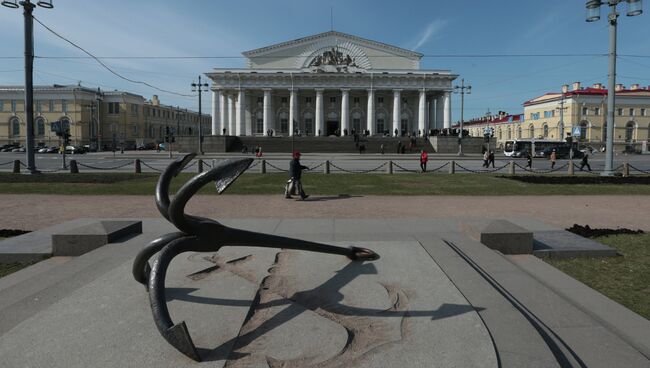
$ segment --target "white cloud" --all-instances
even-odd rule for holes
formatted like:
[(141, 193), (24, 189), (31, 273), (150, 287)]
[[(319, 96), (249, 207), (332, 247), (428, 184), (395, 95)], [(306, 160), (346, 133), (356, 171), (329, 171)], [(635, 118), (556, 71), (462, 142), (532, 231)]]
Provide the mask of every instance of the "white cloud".
[(431, 38), (442, 30), (446, 26), (447, 22), (441, 19), (435, 19), (428, 24), (425, 29), (421, 32), (415, 45), (412, 49), (416, 50), (428, 42)]

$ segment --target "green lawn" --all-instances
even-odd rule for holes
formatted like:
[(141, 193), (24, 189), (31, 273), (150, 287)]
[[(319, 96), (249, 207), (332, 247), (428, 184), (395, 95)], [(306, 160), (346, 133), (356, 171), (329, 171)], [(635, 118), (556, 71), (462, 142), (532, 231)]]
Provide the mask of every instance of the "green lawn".
[[(566, 184), (535, 184), (506, 179), (495, 175), (401, 174), (396, 175), (378, 174), (337, 174), (305, 173), (303, 179), (303, 183), (307, 192), (315, 194), (332, 195), (342, 194), (357, 195), (588, 195), (611, 194), (632, 195), (636, 194), (650, 195), (650, 185), (636, 184), (606, 184), (588, 185)], [(110, 195), (153, 195), (158, 176), (154, 174), (103, 173), (59, 174), (45, 174), (36, 176), (1, 173), (0, 178), (0, 194), (33, 194)], [(244, 174), (226, 192), (226, 194), (276, 194), (282, 192), (287, 178), (287, 174)], [(172, 191), (176, 190), (194, 174), (182, 174), (172, 182)], [(200, 193), (205, 194), (212, 194), (216, 193), (213, 187), (207, 186)]]
[(545, 259), (545, 261), (603, 294), (650, 320), (650, 233), (631, 235), (615, 235), (595, 238), (595, 240), (618, 249), (624, 255), (619, 257), (580, 258), (572, 259)]

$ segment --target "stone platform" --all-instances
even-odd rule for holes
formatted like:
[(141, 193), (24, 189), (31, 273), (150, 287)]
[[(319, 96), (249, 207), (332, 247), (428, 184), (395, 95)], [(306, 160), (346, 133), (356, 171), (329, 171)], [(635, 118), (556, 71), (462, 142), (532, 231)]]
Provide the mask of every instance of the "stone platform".
[(264, 248), (225, 247), (216, 253), (184, 253), (173, 260), (167, 280), (169, 312), (175, 322), (185, 321), (204, 361), (196, 364), (164, 342), (153, 324), (147, 292), (131, 276), (132, 259), (145, 243), (174, 228), (162, 220), (143, 220), (143, 235), (75, 257), (53, 257), (0, 280), (0, 367), (109, 367), (120, 366), (157, 367), (502, 367), (618, 366), (641, 367), (650, 365), (650, 322), (570, 278), (531, 255), (505, 256), (468, 237), (457, 220), (303, 220), (277, 220), (225, 219), (221, 221), (230, 226), (340, 245), (358, 245), (375, 249), (382, 257), (374, 262), (356, 263), (339, 256)]

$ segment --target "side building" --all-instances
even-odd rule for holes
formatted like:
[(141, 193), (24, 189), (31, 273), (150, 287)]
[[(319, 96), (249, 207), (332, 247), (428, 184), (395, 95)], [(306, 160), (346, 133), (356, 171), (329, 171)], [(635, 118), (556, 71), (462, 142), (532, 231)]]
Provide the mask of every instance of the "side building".
[[(34, 86), (34, 133), (36, 146), (56, 146), (60, 144), (58, 136), (51, 129), (51, 123), (57, 121), (70, 132), (70, 143), (74, 145), (87, 145), (92, 150), (109, 150), (122, 147), (129, 149), (163, 142), (168, 129), (178, 136), (196, 135), (198, 130), (199, 114), (189, 110), (162, 104), (155, 94), (150, 101), (139, 95), (122, 91), (102, 91), (77, 85)], [(0, 144), (13, 143), (24, 145), (26, 137), (26, 125), (24, 103), (24, 86), (0, 86)], [(204, 131), (209, 132), (211, 116), (203, 113), (202, 119)]]
[[(551, 92), (524, 102), (524, 113), (520, 115), (509, 115), (505, 113), (494, 116), (487, 116), (465, 122), (464, 126), (472, 136), (482, 137), (486, 127), (494, 129), (494, 137), (499, 145), (510, 139), (540, 139), (563, 140), (572, 133), (575, 127), (580, 127), (579, 143), (597, 148), (604, 148), (607, 137), (607, 91), (602, 84), (598, 83), (586, 88), (582, 87), (580, 82), (574, 82), (571, 89), (568, 85), (563, 85), (561, 92)], [(640, 151), (645, 143), (646, 147), (650, 141), (650, 86), (643, 88), (638, 84), (634, 84), (627, 88), (620, 84), (616, 85), (614, 140), (615, 150), (632, 149)]]

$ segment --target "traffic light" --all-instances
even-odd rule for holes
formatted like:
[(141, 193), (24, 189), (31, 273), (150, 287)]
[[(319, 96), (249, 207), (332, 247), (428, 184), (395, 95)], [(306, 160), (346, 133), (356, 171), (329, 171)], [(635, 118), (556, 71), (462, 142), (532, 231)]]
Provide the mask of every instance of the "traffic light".
[(164, 140), (165, 140), (166, 143), (169, 143), (169, 136), (165, 136)]
[(170, 130), (169, 126), (166, 126), (166, 135), (169, 136), (170, 134)]
[(566, 138), (566, 142), (570, 145), (572, 144), (573, 138), (571, 136), (567, 136)]

